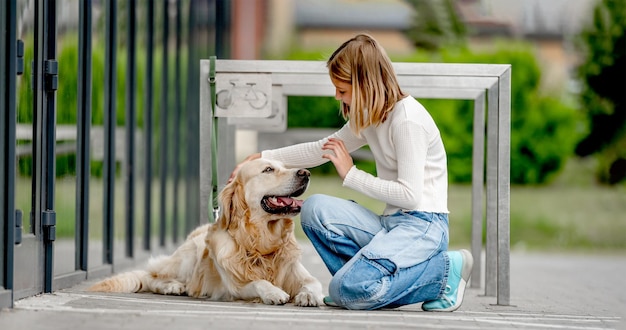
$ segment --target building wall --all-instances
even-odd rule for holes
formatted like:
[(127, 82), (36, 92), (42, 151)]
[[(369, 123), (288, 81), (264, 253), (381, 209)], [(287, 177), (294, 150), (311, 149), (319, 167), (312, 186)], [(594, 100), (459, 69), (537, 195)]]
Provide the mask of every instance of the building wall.
[(395, 30), (369, 30), (365, 29), (300, 29), (298, 32), (298, 45), (303, 49), (329, 49), (331, 52), (344, 42), (355, 35), (364, 32), (370, 34), (379, 41), (389, 54), (409, 54), (416, 51), (410, 40), (406, 37), (402, 31)]
[(248, 0), (232, 0), (232, 59), (258, 59), (260, 58), (263, 41), (265, 22), (266, 1)]
[(294, 16), (295, 5), (293, 1), (289, 0), (268, 0), (267, 12), (267, 16), (265, 20), (266, 30), (264, 48), (263, 54), (271, 58), (276, 58), (285, 54), (290, 48), (296, 38)]

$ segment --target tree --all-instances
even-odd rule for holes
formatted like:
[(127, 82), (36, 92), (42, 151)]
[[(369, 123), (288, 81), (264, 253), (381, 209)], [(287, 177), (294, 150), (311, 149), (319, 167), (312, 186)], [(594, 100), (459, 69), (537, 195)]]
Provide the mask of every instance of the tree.
[(466, 32), (466, 27), (459, 17), (453, 0), (409, 0), (408, 3), (411, 4), (415, 11), (415, 17), (412, 25), (407, 34), (416, 47), (427, 50), (437, 50), (448, 44), (463, 43)]
[(585, 58), (584, 63), (578, 68), (583, 87), (580, 97), (582, 106), (589, 120), (589, 133), (577, 145), (576, 154), (582, 157), (595, 155), (599, 158), (598, 178), (600, 182), (612, 184), (626, 180), (626, 25), (626, 0), (600, 0), (594, 9), (592, 23), (581, 32), (580, 39)]

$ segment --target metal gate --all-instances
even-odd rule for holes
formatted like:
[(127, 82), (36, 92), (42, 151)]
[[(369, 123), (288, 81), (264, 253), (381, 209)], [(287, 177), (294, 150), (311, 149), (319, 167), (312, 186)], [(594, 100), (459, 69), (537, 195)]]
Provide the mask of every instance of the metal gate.
[(12, 306), (14, 300), (71, 286), (90, 277), (99, 277), (142, 261), (151, 254), (170, 251), (184, 234), (199, 224), (198, 161), (198, 69), (199, 58), (224, 51), (217, 48), (216, 27), (224, 27), (221, 21), (228, 11), (227, 4), (213, 0), (144, 1), (140, 0), (5, 0), (0, 3), (0, 82), (0, 295), (0, 308)]

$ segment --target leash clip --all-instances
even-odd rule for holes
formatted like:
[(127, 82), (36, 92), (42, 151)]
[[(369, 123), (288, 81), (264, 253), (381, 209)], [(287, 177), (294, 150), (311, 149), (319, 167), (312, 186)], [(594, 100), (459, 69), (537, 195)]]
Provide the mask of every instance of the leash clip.
[(213, 209), (213, 217), (214, 221), (218, 221), (217, 220), (219, 217), (220, 211), (220, 207), (218, 207)]

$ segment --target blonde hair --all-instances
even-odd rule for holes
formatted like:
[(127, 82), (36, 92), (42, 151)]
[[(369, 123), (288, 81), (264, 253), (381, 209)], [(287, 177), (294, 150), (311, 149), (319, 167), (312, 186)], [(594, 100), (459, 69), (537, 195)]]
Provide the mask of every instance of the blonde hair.
[(366, 34), (359, 34), (343, 43), (331, 56), (327, 62), (327, 66), (331, 79), (352, 85), (352, 94), (351, 107), (343, 103), (341, 111), (344, 119), (349, 120), (351, 129), (359, 136), (361, 131), (371, 125), (378, 125), (384, 122), (396, 103), (407, 95), (400, 88), (391, 61), (385, 51), (374, 38)]

